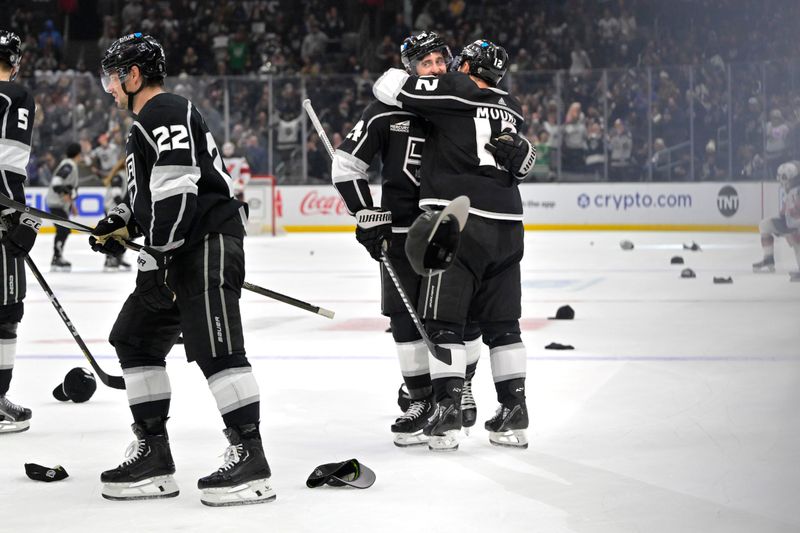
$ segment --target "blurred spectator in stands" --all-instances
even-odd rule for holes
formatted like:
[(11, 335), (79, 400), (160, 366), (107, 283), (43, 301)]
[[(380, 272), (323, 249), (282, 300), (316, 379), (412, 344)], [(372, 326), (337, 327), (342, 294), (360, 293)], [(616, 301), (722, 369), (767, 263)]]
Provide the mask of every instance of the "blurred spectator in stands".
[(59, 55), (64, 43), (62, 35), (55, 27), (54, 22), (50, 19), (46, 19), (44, 29), (38, 36), (38, 45), (40, 49), (45, 49), (48, 44), (49, 44), (57, 55)]
[(741, 169), (739, 173), (739, 178), (747, 180), (762, 180), (766, 179), (766, 166), (763, 157), (758, 153), (753, 145), (749, 144), (745, 144), (740, 148), (738, 160)]
[(703, 161), (700, 170), (699, 180), (706, 181), (718, 181), (726, 179), (726, 169), (723, 164), (719, 159), (716, 149), (716, 144), (713, 140), (709, 140), (705, 147), (705, 152)]
[(536, 135), (529, 139), (535, 147), (536, 153), (536, 158), (534, 166), (532, 170), (532, 176), (536, 179), (542, 181), (552, 181), (555, 177), (552, 170), (551, 147), (549, 143), (549, 133), (543, 129)]
[(322, 30), (327, 37), (327, 50), (330, 52), (340, 52), (342, 45), (342, 39), (346, 29), (344, 21), (338, 13), (338, 9), (336, 5), (332, 5), (326, 10), (322, 25)]
[(605, 178), (605, 163), (606, 159), (604, 134), (600, 123), (595, 120), (591, 120), (588, 125), (586, 142), (587, 146), (585, 162), (585, 166), (588, 173), (592, 175), (592, 179), (601, 180)]
[(563, 127), (560, 123), (558, 116), (558, 104), (554, 101), (547, 103), (546, 113), (546, 117), (542, 125), (547, 133), (548, 143), (550, 147), (551, 156), (554, 160), (559, 157), (562, 145)]
[(573, 172), (580, 172), (584, 171), (586, 153), (587, 149), (587, 130), (585, 122), (585, 117), (581, 109), (581, 104), (577, 102), (573, 102), (570, 106), (566, 115), (563, 128), (564, 133), (563, 146), (563, 158), (562, 167), (564, 171)]
[(608, 181), (629, 181), (635, 178), (632, 176), (633, 166), (632, 154), (633, 146), (632, 135), (621, 119), (616, 119), (614, 123), (612, 131), (609, 137), (609, 153), (610, 159), (609, 172)]
[(318, 23), (313, 19), (309, 25), (309, 31), (302, 40), (302, 44), (300, 54), (303, 63), (310, 64), (324, 59), (328, 41), (328, 37), (319, 27)]
[(249, 50), (248, 40), (243, 27), (241, 26), (229, 43), (227, 52), (228, 60), (229, 73), (235, 75), (241, 75), (245, 74), (251, 65)]
[(259, 142), (259, 135), (252, 134), (246, 137), (245, 142), (244, 154), (253, 175), (258, 175), (267, 174), (268, 170), (268, 156), (267, 151)]
[(777, 167), (788, 159), (788, 138), (790, 133), (790, 129), (788, 123), (784, 119), (782, 112), (778, 109), (772, 109), (765, 127), (765, 151), (768, 175), (777, 175)]
[(186, 49), (181, 62), (182, 64), (181, 72), (193, 76), (202, 74), (199, 64), (199, 58), (194, 48), (190, 46), (186, 48)]
[(330, 160), (316, 132), (310, 132), (306, 146), (308, 162), (307, 166), (309, 179), (313, 182), (316, 181), (327, 183), (330, 181), (330, 169), (331, 167)]
[(389, 30), (388, 34), (391, 41), (395, 43), (402, 43), (404, 39), (412, 34), (412, 30), (406, 23), (404, 14), (401, 12), (397, 12), (395, 16), (394, 24)]
[(393, 58), (398, 48), (397, 44), (392, 41), (389, 35), (385, 35), (381, 43), (377, 47), (375, 51), (375, 71), (382, 72), (389, 68), (393, 65)]
[(569, 74), (572, 76), (581, 76), (586, 73), (590, 69), (592, 68), (592, 63), (587, 53), (583, 48), (580, 43), (577, 43), (571, 53), (571, 63), (569, 69)]
[(140, 0), (128, 0), (125, 4), (121, 11), (122, 29), (123, 33), (127, 33), (139, 25), (144, 15), (144, 11), (142, 6)]

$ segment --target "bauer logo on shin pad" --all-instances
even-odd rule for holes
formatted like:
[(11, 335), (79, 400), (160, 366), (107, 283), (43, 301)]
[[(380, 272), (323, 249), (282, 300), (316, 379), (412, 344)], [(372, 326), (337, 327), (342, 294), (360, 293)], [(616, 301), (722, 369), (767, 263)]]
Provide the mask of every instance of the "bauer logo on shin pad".
[(452, 264), (458, 251), (460, 235), (467, 221), (470, 205), (469, 197), (459, 196), (453, 200), (442, 210), (431, 210), (419, 215), (410, 228), (407, 237), (405, 249), (410, 264), (419, 275), (426, 276), (431, 276), (444, 271)]

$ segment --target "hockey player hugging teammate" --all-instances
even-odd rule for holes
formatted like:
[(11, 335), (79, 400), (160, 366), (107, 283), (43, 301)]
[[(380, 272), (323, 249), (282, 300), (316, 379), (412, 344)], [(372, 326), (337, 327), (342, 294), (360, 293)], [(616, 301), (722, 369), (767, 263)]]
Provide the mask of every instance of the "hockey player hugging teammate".
[(136, 287), (124, 304), (108, 338), (115, 349), (123, 371), (136, 440), (132, 446), (133, 453), (119, 467), (101, 473), (104, 498), (120, 500), (175, 497), (179, 490), (173, 478), (175, 470), (166, 428), (171, 392), (165, 365), (166, 356), (182, 331), (188, 360), (196, 362), (206, 378), (225, 425), (224, 433), (229, 443), (222, 467), (198, 481), (202, 503), (213, 506), (267, 502), (275, 498), (259, 430), (259, 389), (245, 354), (239, 302), (245, 269), (243, 242), (246, 214), (245, 205), (233, 197), (231, 183), (214, 140), (198, 110), (187, 99), (164, 91), (165, 57), (161, 45), (150, 36), (135, 33), (120, 38), (105, 52), (102, 63), (104, 89), (112, 94), (118, 107), (130, 110), (135, 118), (125, 146), (129, 196), (98, 223), (90, 240), (93, 249), (115, 255), (121, 251), (120, 239), (143, 235), (146, 243), (139, 254)]
[[(423, 315), (427, 332), (434, 343), (450, 350), (452, 361), (448, 364), (429, 356), (430, 370), (437, 407), (423, 431), (430, 436), (429, 446), (438, 449), (456, 449), (456, 436), (461, 425), (460, 399), (464, 385), (466, 358), (464, 327), (468, 319), (478, 321), (484, 341), (490, 348), (491, 366), (500, 405), (495, 416), (484, 424), (493, 444), (527, 448), (528, 415), (525, 400), (526, 351), (520, 336), (519, 320), (521, 312), (520, 262), (523, 255), (522, 203), (517, 184), (531, 169), (535, 161), (533, 147), (517, 133), (523, 122), (520, 106), (515, 97), (496, 87), (507, 69), (508, 57), (504, 49), (488, 41), (480, 40), (465, 47), (453, 63), (457, 72), (450, 72), (437, 78), (413, 76), (399, 69), (390, 69), (374, 85), (373, 92), (380, 101), (414, 113), (428, 120), (431, 126), (422, 153), (420, 188), (420, 206), (444, 206), (457, 196), (467, 195), (471, 202), (470, 217), (463, 231), (456, 261), (450, 269), (427, 280), (423, 290), (438, 297), (424, 299)], [(506, 166), (499, 165), (494, 153), (502, 153)]]

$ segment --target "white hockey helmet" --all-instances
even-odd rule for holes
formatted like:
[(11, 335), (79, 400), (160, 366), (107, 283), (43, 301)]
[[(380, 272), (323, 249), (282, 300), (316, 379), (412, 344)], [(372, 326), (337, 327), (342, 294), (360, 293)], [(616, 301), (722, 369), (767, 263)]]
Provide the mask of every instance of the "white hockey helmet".
[(782, 164), (778, 167), (777, 172), (777, 179), (782, 186), (786, 187), (791, 180), (795, 179), (798, 175), (798, 166), (794, 161), (790, 161)]

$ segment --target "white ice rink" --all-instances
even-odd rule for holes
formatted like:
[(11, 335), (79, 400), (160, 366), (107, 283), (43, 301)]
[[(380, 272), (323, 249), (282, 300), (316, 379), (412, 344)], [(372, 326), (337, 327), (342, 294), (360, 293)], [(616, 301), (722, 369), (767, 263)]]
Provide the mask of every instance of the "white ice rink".
[[(497, 407), (486, 347), (474, 382), (480, 422), (455, 454), (393, 447), (389, 426), (399, 412), (395, 395), (401, 379), (387, 320), (380, 316), (377, 266), (350, 234), (300, 234), (247, 240), (248, 281), (337, 311), (332, 321), (245, 291), (242, 301), (246, 346), (261, 387), (262, 431), (278, 500), (265, 505), (215, 509), (201, 506), (195, 480), (219, 467), (225, 446), (221, 420), (200, 369), (186, 363), (179, 345), (167, 359), (174, 393), (169, 428), (181, 494), (177, 499), (140, 502), (109, 502), (100, 497), (99, 473), (120, 463), (132, 436), (125, 394), (102, 386), (87, 404), (59, 403), (50, 393), (72, 366), (89, 366), (37, 283), (30, 275), (25, 317), (20, 327), (17, 362), (9, 398), (34, 410), (31, 431), (0, 437), (0, 532), (242, 531), (247, 532), (341, 531), (346, 532), (665, 532), (800, 532), (800, 283), (789, 283), (788, 272), (796, 266), (784, 241), (777, 244), (778, 273), (753, 275), (750, 265), (761, 256), (757, 234), (528, 232), (523, 270), (523, 337), (528, 349), (528, 401), (532, 422), (528, 451), (491, 447), (482, 425)], [(134, 274), (102, 274), (102, 257), (90, 251), (83, 235), (70, 236), (64, 255), (75, 264), (73, 273), (48, 273), (52, 235), (42, 235), (32, 255), (103, 368), (114, 375), (120, 373), (112, 348), (105, 340), (123, 300), (134, 284)], [(377, 483), (367, 490), (304, 487), (315, 465), (356, 457), (377, 472)], [(71, 477), (49, 485), (27, 479), (24, 462), (64, 466)], [(547, 321), (563, 303), (574, 306), (575, 321)], [(681, 265), (670, 265), (672, 255), (683, 256), (698, 278), (680, 279)], [(544, 350), (551, 341), (574, 345), (575, 351)], [(733, 285), (712, 284), (712, 276), (733, 276)], [(702, 252), (684, 251), (681, 243), (700, 243)], [(619, 249), (621, 238), (635, 242), (633, 252)]]

